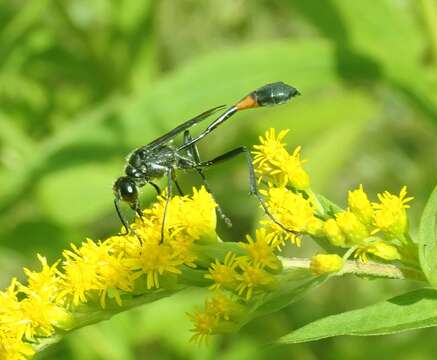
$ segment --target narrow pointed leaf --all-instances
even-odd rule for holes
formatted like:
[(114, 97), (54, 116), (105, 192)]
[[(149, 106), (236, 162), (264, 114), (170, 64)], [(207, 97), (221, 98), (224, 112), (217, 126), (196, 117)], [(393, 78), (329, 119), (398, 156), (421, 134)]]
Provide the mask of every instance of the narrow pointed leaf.
[(418, 290), (412, 291), (379, 303), (360, 309), (326, 317), (304, 326), (279, 339), (278, 342), (282, 344), (287, 344), (307, 342), (335, 336), (346, 335), (364, 336), (392, 334), (404, 331), (437, 326), (437, 291), (432, 289), (423, 288)]

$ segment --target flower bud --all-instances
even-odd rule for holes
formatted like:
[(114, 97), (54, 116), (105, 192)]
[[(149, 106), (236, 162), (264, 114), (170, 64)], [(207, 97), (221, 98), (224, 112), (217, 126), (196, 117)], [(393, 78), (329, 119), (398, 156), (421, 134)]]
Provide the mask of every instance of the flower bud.
[(357, 244), (368, 237), (370, 235), (366, 227), (359, 220), (356, 215), (349, 211), (343, 211), (343, 212), (336, 214), (336, 221), (338, 225), (345, 235), (348, 242), (352, 244)]
[(348, 204), (351, 211), (357, 216), (359, 220), (367, 226), (371, 226), (373, 222), (374, 211), (366, 193), (365, 193), (362, 185), (360, 185), (359, 188), (353, 191), (349, 191), (348, 196)]
[(324, 224), (323, 229), (325, 234), (332, 245), (340, 247), (345, 247), (346, 238), (345, 237), (343, 233), (334, 219), (328, 219)]
[(319, 254), (311, 257), (310, 269), (312, 273), (319, 275), (329, 273), (337, 272), (342, 268), (343, 264), (343, 260), (339, 255), (335, 254)]
[(367, 252), (387, 261), (398, 260), (401, 258), (400, 254), (398, 250), (395, 246), (388, 244), (384, 242), (377, 242), (373, 244), (368, 248)]

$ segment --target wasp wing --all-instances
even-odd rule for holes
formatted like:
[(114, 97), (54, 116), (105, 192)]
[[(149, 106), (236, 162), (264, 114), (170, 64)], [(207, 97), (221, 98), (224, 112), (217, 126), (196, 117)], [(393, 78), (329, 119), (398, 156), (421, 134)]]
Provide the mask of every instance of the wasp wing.
[(216, 112), (225, 108), (225, 105), (221, 105), (210, 109), (183, 123), (179, 125), (167, 133), (154, 140), (145, 146), (147, 149), (152, 149), (160, 145), (164, 144), (173, 138), (180, 133), (186, 130), (200, 122), (204, 120)]

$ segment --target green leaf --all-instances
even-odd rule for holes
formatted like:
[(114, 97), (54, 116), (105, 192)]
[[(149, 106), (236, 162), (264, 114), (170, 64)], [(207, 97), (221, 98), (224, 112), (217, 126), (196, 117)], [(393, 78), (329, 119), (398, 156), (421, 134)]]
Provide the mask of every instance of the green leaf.
[(412, 64), (420, 60), (420, 57), (425, 45), (423, 36), (411, 12), (407, 7), (395, 2), (387, 0), (380, 0), (369, 6), (368, 1), (364, 0), (347, 1), (341, 0), (332, 0), (340, 14), (340, 17), (347, 31), (347, 38), (353, 48), (358, 50), (363, 53), (381, 61), (384, 65), (388, 64), (408, 62)]
[(45, 177), (37, 186), (37, 195), (43, 208), (48, 216), (60, 223), (73, 225), (87, 223), (93, 219), (99, 214), (110, 208), (112, 200), (111, 196), (112, 176), (114, 173), (114, 166), (110, 164), (89, 163), (76, 166), (53, 173)]
[(422, 215), (419, 228), (419, 256), (422, 269), (431, 285), (437, 288), (437, 186), (436, 186), (429, 199)]
[(299, 343), (317, 340), (325, 338), (343, 335), (351, 335), (362, 336), (391, 334), (409, 330), (437, 326), (437, 290), (423, 288), (418, 290), (412, 291), (379, 303), (360, 309), (326, 317), (304, 326), (279, 339), (277, 343), (286, 344)]
[(306, 269), (295, 269), (294, 270), (286, 272), (278, 277), (279, 287), (270, 292), (261, 304), (258, 304), (255, 309), (253, 309), (249, 320), (251, 320), (257, 317), (276, 312), (285, 307), (301, 299), (307, 292), (324, 283), (326, 279), (326, 276), (320, 276), (316, 277)]

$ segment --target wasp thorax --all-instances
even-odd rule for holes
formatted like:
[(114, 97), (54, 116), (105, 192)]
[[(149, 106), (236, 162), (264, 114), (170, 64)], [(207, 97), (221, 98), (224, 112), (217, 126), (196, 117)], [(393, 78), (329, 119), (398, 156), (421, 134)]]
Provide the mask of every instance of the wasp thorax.
[(116, 197), (130, 204), (136, 203), (138, 196), (138, 192), (137, 187), (134, 181), (126, 176), (118, 178), (114, 184), (113, 189)]

